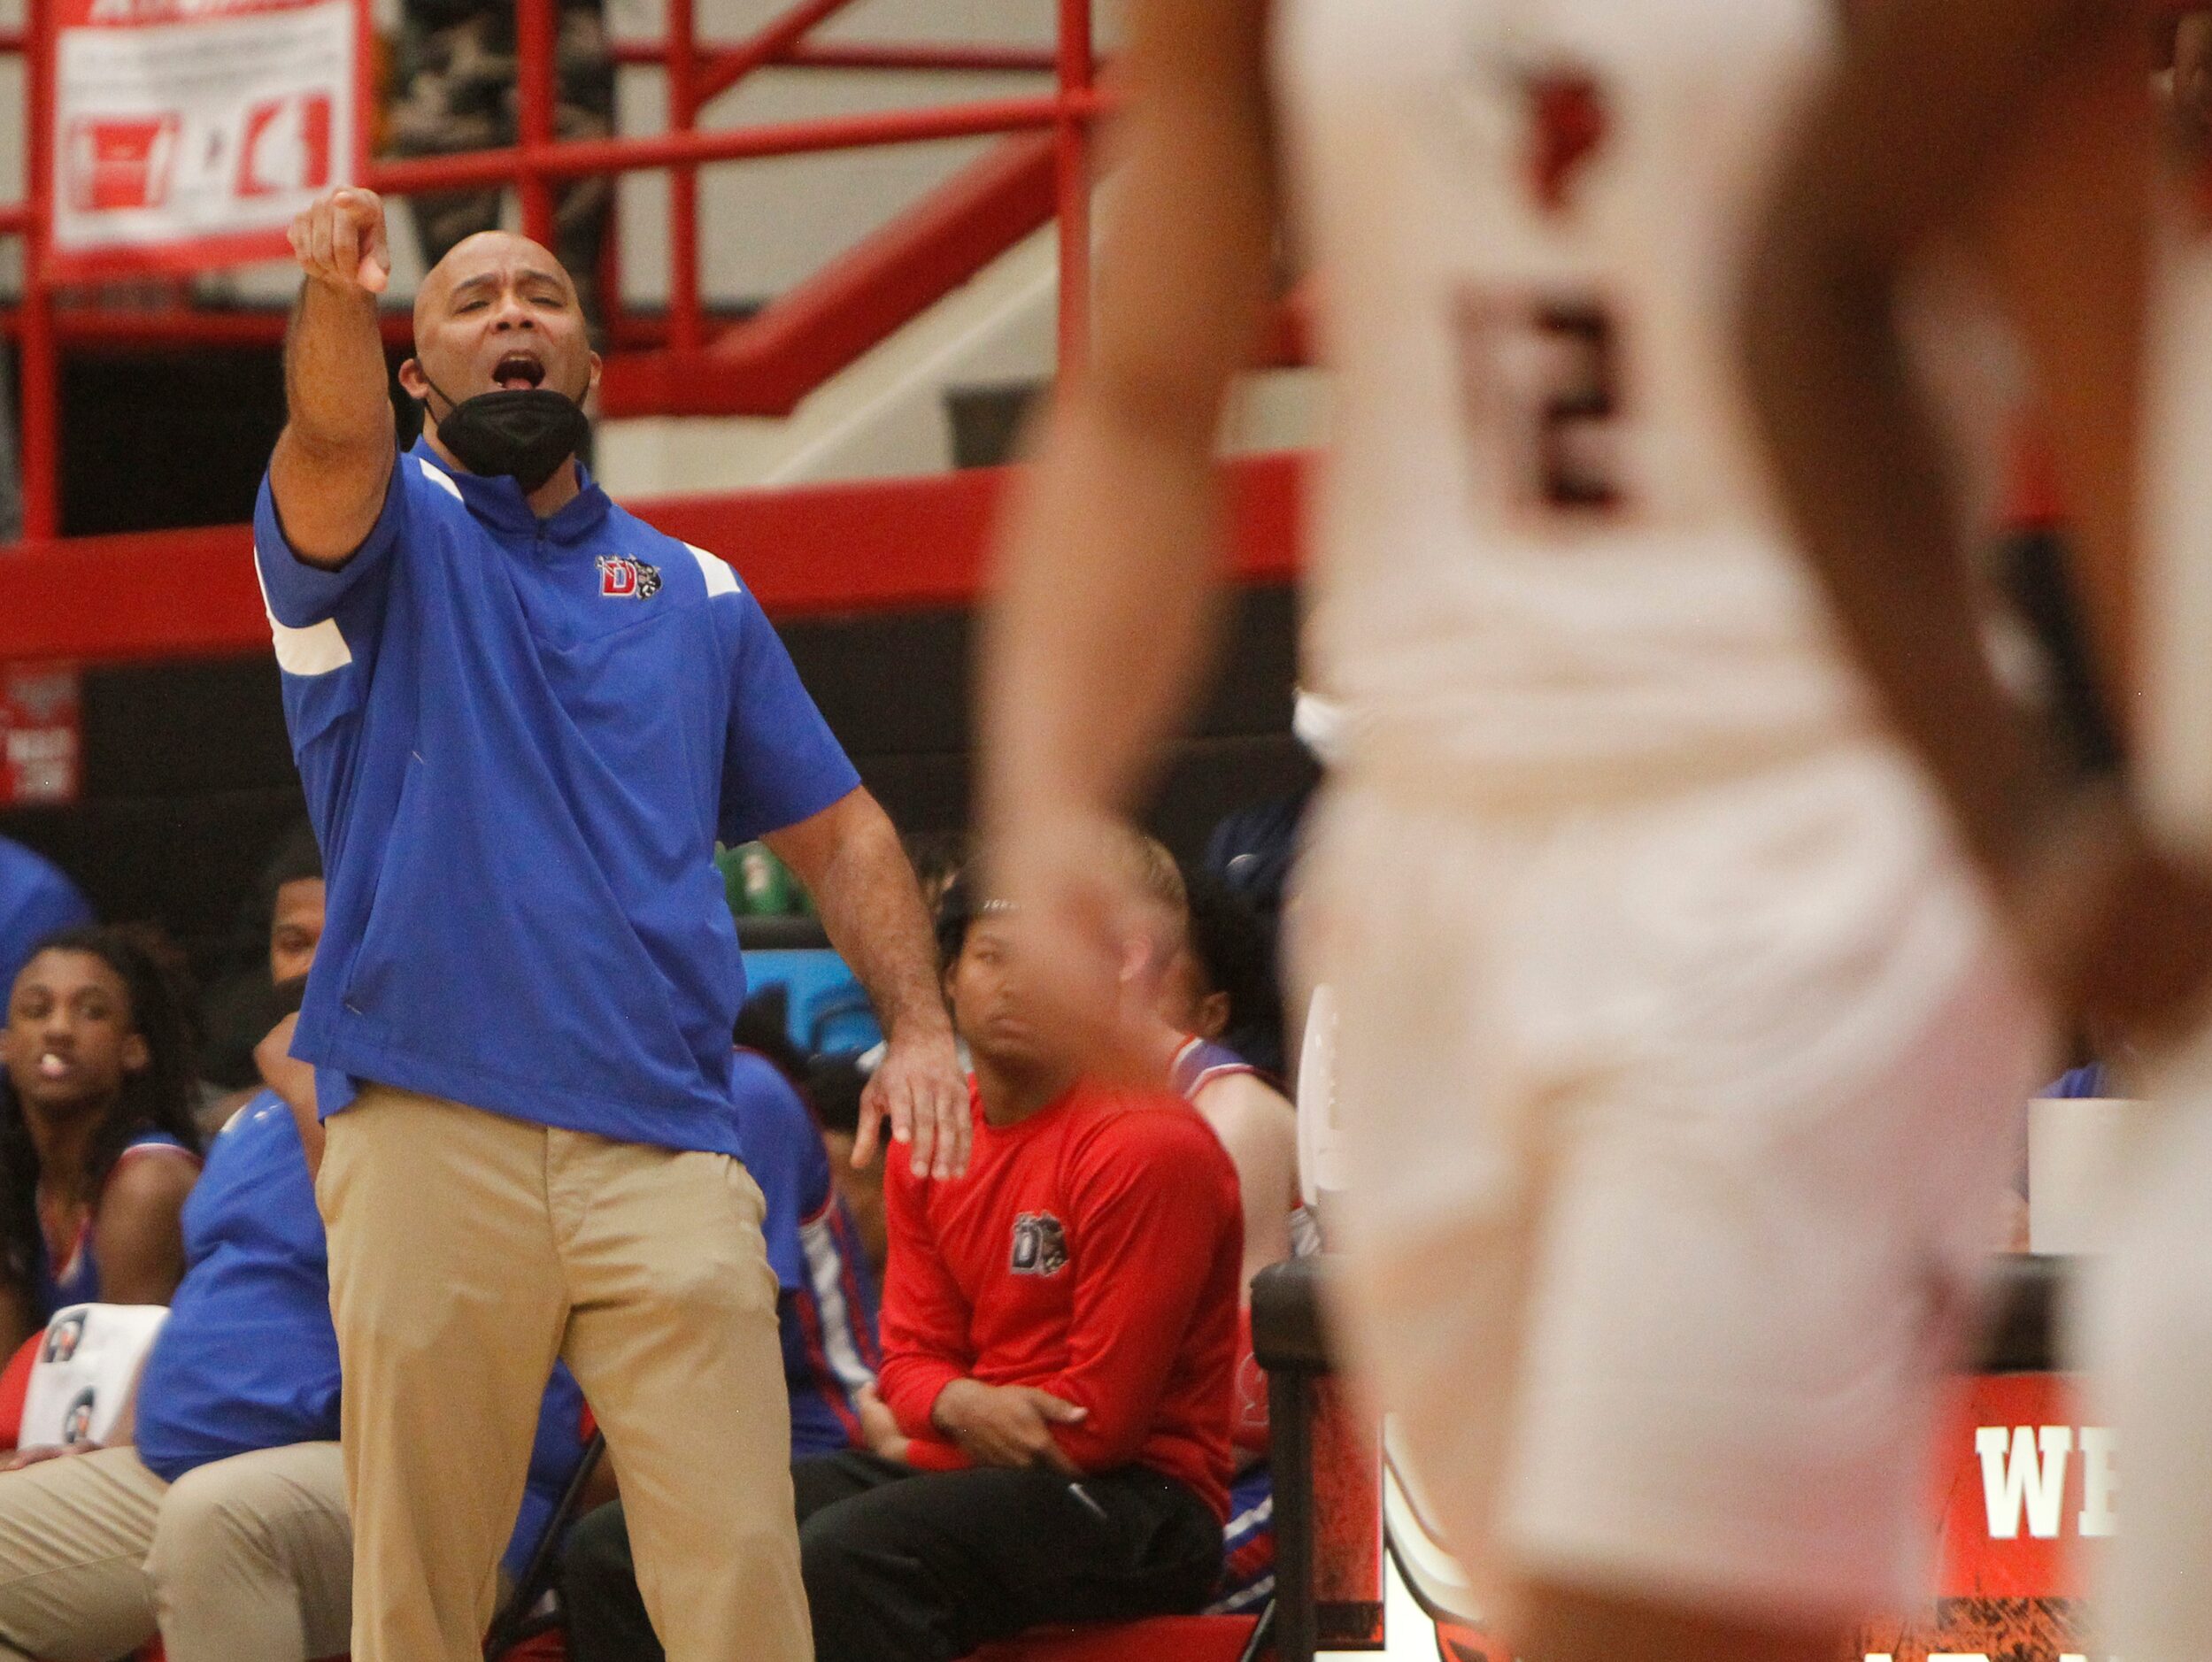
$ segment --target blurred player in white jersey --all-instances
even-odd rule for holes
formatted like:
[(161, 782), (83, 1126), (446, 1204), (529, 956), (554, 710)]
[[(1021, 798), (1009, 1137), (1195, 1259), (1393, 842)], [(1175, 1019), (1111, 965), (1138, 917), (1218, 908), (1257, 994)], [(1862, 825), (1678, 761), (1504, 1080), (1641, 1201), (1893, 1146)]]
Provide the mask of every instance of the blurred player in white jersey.
[[(1855, 1622), (1911, 1593), (1927, 1535), (1922, 1472), (1936, 1381), (1963, 1338), (2017, 1109), (2041, 1065), (2042, 1008), (1971, 860), (2011, 871), (2018, 827), (1969, 816), (1964, 843), (1852, 666), (1770, 492), (1738, 381), (1732, 326), (1741, 261), (1789, 122), (1843, 37), (1836, 0), (1133, 0), (1122, 173), (1099, 280), (1096, 363), (1060, 404), (1016, 519), (985, 678), (986, 814), (1004, 883), (1053, 943), (1060, 1019), (1107, 1056), (1126, 1042), (1099, 1014), (1122, 907), (1095, 856), (1105, 821), (1129, 806), (1199, 671), (1217, 503), (1210, 452), (1224, 394), (1267, 302), (1278, 189), (1286, 184), (1322, 274), (1337, 436), (1320, 500), (1311, 677), (1343, 696), (1349, 735), (1307, 865), (1302, 958), (1341, 998), (1337, 1089), (1353, 1156), (1346, 1326), (1457, 1550), (1530, 1662), (1834, 1658)], [(1938, 763), (1993, 771), (2004, 789), (2056, 773), (1968, 643), (1937, 689), (1992, 750)], [(2056, 0), (2007, 0), (2043, 12), (2063, 46), (2094, 33)], [(1898, 10), (2000, 11), (1972, 0), (1915, 0)]]
[[(2201, 1018), (2212, 925), (2200, 873), (2212, 848), (2212, 242), (2207, 242), (2201, 18), (2181, 24), (2173, 148), (2164, 237), (2154, 228), (2161, 135), (2146, 87), (2154, 44), (2181, 7), (2138, 0), (1920, 0), (1898, 9), (1819, 100), (1792, 162), (1761, 250), (1748, 314), (1749, 362), (1805, 536), (1870, 672), (1939, 779), (2034, 950), (2106, 1029), (2170, 1042)], [(2162, 855), (2116, 792), (2073, 788), (2030, 765), (1986, 710), (1946, 708), (1944, 688), (1968, 672), (1971, 623), (1935, 454), (1889, 319), (1904, 273), (1943, 242), (1975, 248), (2045, 367), (2039, 391), (2065, 469), (2086, 605), (2131, 727), (2138, 792)], [(2173, 1048), (2154, 1081), (2156, 1116), (2117, 1192), (2114, 1238), (2086, 1280), (2081, 1327), (2093, 1381), (2089, 1414), (2116, 1426), (2125, 1470), (2121, 1527), (2100, 1578), (2100, 1643), (2130, 1662), (2199, 1662), (2212, 1642), (2212, 1036)]]

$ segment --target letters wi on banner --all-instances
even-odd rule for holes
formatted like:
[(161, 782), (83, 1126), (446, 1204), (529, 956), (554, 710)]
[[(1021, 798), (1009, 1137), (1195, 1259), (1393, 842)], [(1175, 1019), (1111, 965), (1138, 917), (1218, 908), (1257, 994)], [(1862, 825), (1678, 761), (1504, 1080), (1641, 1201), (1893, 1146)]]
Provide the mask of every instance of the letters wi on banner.
[[(1857, 1634), (1838, 1662), (2111, 1662), (2090, 1625), (2085, 1599), (2091, 1553), (2113, 1533), (2120, 1498), (2115, 1446), (2108, 1429), (2085, 1422), (2069, 1380), (2058, 1373), (2033, 1373), (1976, 1376), (1962, 1380), (1945, 1414), (1936, 1457), (1935, 1603), (1913, 1621), (1874, 1626)], [(1439, 1662), (1514, 1662), (1508, 1647), (1466, 1620), (1430, 1609)]]
[(366, 150), (367, 0), (54, 0), (50, 38), (41, 42), (51, 88), (44, 275), (50, 281), (194, 271), (286, 254), (288, 220), (322, 190), (363, 175)]
[(2119, 1497), (2115, 1444), (2108, 1428), (2084, 1423), (2070, 1382), (2059, 1373), (2033, 1373), (1978, 1376), (1962, 1381), (1938, 1450), (1940, 1535), (1938, 1598), (1933, 1624), (1869, 1630), (1854, 1650), (1869, 1661), (1936, 1662), (1941, 1658), (1986, 1658), (1988, 1662), (2104, 1662), (2084, 1600), (2090, 1554), (2113, 1532)]

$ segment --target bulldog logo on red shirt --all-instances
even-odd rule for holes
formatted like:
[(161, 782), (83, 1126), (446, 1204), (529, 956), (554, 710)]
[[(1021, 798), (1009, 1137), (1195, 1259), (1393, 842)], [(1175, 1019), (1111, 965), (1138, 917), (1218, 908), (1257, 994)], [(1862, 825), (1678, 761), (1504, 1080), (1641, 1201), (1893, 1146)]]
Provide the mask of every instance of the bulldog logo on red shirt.
[(1045, 1212), (1019, 1213), (1014, 1224), (1010, 1268), (1012, 1273), (1050, 1277), (1065, 1268), (1068, 1261), (1063, 1225), (1056, 1217)]

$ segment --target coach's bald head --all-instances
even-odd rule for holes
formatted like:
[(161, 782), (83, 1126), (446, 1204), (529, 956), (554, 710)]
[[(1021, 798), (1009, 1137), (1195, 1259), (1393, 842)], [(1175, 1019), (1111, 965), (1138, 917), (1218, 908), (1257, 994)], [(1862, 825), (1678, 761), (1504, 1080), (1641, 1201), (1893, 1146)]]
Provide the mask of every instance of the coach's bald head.
[(415, 356), (401, 366), (400, 380), (408, 394), (428, 404), (432, 422), (449, 406), (491, 390), (544, 387), (581, 402), (596, 384), (600, 370), (573, 281), (553, 253), (527, 237), (501, 230), (472, 235), (453, 248), (425, 277), (412, 309)]

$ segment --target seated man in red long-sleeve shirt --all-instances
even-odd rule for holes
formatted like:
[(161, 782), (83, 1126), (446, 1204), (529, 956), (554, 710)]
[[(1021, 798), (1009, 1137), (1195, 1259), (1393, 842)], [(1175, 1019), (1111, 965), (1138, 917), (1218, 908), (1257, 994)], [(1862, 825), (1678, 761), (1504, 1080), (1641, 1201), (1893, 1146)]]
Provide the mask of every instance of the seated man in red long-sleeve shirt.
[(975, 1144), (967, 1175), (950, 1181), (912, 1177), (903, 1159), (889, 1163), (885, 1187), (890, 1249), (882, 1303), (880, 1391), (898, 1429), (881, 1428), (875, 1450), (799, 1462), (794, 1468), (805, 1576), (819, 1662), (944, 1662), (1040, 1623), (1119, 1620), (1199, 1609), (1219, 1576), (1229, 1462), (1230, 1374), (1237, 1340), (1241, 1220), (1237, 1173), (1205, 1121), (1177, 1098), (1099, 1088), (1042, 1050), (1025, 1019), (1008, 919), (971, 907), (957, 885), (943, 921), (955, 1021), (974, 1058)]

